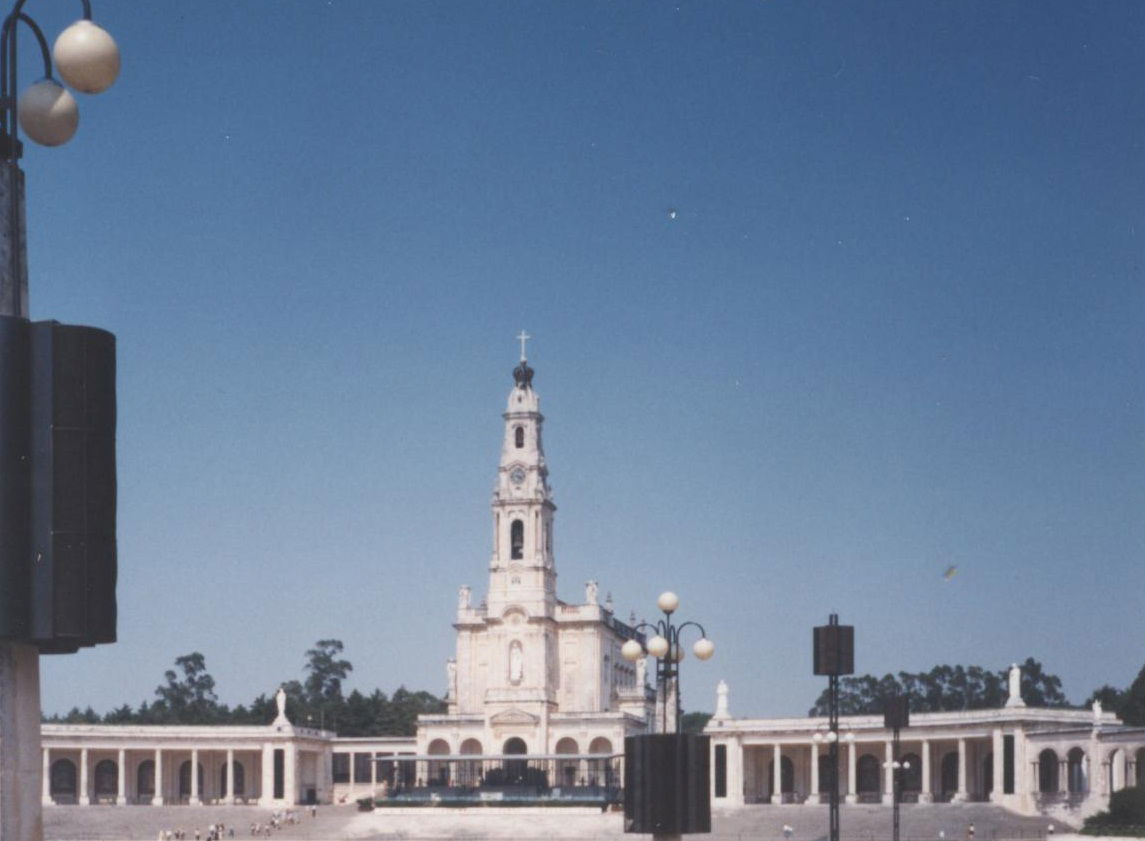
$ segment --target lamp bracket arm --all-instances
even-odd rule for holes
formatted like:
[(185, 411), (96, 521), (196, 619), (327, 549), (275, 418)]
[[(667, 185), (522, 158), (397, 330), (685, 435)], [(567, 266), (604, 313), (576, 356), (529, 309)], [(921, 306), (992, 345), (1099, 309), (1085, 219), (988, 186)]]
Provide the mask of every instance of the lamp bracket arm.
[(687, 621), (677, 626), (677, 636), (685, 627), (692, 626), (698, 628), (702, 637), (707, 638), (706, 632), (700, 623), (692, 621)]

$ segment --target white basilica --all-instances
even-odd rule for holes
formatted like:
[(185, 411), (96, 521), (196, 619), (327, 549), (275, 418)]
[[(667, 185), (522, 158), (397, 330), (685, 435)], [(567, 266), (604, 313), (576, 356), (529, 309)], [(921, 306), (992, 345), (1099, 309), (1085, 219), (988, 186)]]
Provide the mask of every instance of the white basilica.
[[(643, 660), (634, 666), (620, 656), (620, 647), (636, 633), (599, 600), (596, 582), (587, 583), (583, 603), (571, 604), (557, 598), (553, 529), (555, 511), (544, 455), (539, 400), (523, 350), (504, 417), (504, 434), (492, 503), (493, 536), (487, 595), (475, 604), (469, 587), (460, 588), (456, 617), (456, 656), (448, 662), (447, 713), (420, 717), (416, 737), (345, 738), (288, 722), (280, 694), (279, 715), (265, 726), (43, 725), (42, 733), (43, 802), (65, 804), (257, 803), (275, 807), (307, 802), (345, 802), (387, 791), (488, 785), (498, 773), (535, 761), (546, 765), (548, 786), (581, 789), (613, 785), (625, 736), (649, 731), (654, 718), (654, 692), (646, 686)], [(943, 803), (986, 801), (1027, 814), (1052, 814), (1072, 821), (1105, 807), (1110, 793), (1127, 785), (1145, 785), (1145, 727), (1127, 727), (1113, 715), (1099, 710), (1026, 708), (1012, 674), (1010, 700), (999, 709), (913, 715), (902, 737), (902, 757), (911, 763), (904, 783), (909, 800)], [(729, 712), (727, 687), (721, 683), (714, 716), (706, 730), (712, 742), (712, 805), (716, 808), (752, 808), (755, 804), (822, 803), (828, 778), (823, 718), (734, 718)], [(889, 802), (892, 737), (877, 715), (842, 718), (839, 786), (847, 804)]]
[(448, 715), (420, 717), (417, 740), (418, 752), (425, 755), (522, 754), (611, 754), (623, 751), (623, 737), (645, 731), (651, 718), (652, 696), (645, 685), (642, 663), (635, 667), (619, 654), (623, 643), (637, 634), (614, 616), (610, 604), (600, 605), (596, 581), (586, 584), (584, 604), (568, 604), (557, 597), (553, 539), (554, 506), (544, 456), (539, 398), (532, 386), (533, 372), (522, 355), (508, 399), (499, 469), (492, 500), (493, 542), (487, 598), (474, 606), (469, 587), (461, 587), (458, 601), (456, 658), (448, 663)]

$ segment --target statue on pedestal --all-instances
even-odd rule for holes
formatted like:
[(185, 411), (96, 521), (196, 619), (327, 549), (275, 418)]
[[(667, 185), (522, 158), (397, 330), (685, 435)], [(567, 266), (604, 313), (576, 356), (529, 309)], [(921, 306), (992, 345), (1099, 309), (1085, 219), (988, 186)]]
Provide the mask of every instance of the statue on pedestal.
[(1024, 707), (1025, 703), (1021, 696), (1021, 668), (1016, 664), (1012, 664), (1008, 674), (1009, 696), (1006, 702), (1006, 707)]

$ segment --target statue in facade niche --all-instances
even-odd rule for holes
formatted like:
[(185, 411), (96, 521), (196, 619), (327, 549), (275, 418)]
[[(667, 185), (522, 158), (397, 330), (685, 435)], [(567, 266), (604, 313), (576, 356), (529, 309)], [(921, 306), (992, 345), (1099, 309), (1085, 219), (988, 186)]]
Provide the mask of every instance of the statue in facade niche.
[(523, 653), (520, 641), (515, 641), (510, 645), (509, 658), (509, 672), (510, 682), (514, 684), (518, 684), (522, 681), (523, 675)]
[(586, 581), (585, 590), (586, 603), (590, 605), (594, 605), (598, 604), (598, 583), (594, 580)]

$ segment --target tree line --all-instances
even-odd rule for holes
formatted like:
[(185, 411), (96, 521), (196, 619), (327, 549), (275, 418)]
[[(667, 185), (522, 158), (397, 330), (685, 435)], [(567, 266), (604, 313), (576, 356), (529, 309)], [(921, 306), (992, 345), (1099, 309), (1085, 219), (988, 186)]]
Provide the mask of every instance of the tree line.
[[(390, 696), (378, 689), (366, 695), (355, 689), (345, 696), (342, 685), (354, 667), (343, 656), (343, 642), (335, 639), (320, 640), (307, 652), (303, 679), (285, 682), (287, 716), (297, 726), (321, 727), (343, 736), (415, 735), (418, 714), (445, 713), (446, 702), (430, 693), (399, 688)], [(269, 724), (277, 714), (273, 695), (261, 694), (248, 704), (231, 707), (219, 702), (202, 653), (194, 652), (178, 657), (154, 693), (155, 700), (142, 702), (137, 709), (127, 703), (100, 716), (90, 707), (48, 717), (44, 721), (60, 723), (153, 724)], [(840, 715), (881, 714), (885, 697), (907, 695), (913, 712), (935, 712), (1003, 707), (1008, 697), (1008, 667), (993, 671), (979, 666), (939, 665), (926, 672), (840, 677)], [(1145, 727), (1145, 666), (1125, 690), (1106, 684), (1089, 695), (1083, 707), (1098, 699), (1106, 711), (1117, 713), (1126, 724)], [(1044, 671), (1042, 664), (1030, 656), (1022, 665), (1021, 695), (1028, 706), (1068, 708), (1072, 706), (1064, 695), (1060, 678)], [(688, 732), (700, 732), (711, 716), (706, 712), (689, 712), (681, 723)], [(812, 716), (827, 716), (828, 697), (825, 689), (808, 712)]]
[[(343, 692), (343, 683), (354, 668), (343, 656), (343, 642), (335, 639), (319, 640), (306, 654), (303, 681), (293, 680), (281, 684), (286, 694), (286, 713), (293, 725), (320, 727), (344, 736), (414, 735), (418, 714), (445, 712), (445, 702), (429, 692), (408, 690), (401, 686), (390, 696), (378, 689), (366, 695), (354, 689), (347, 696)], [(136, 709), (126, 703), (102, 715), (87, 707), (84, 711), (75, 706), (64, 716), (55, 714), (43, 720), (55, 723), (263, 725), (271, 723), (277, 712), (273, 694), (260, 694), (249, 703), (231, 707), (218, 701), (215, 679), (208, 673), (203, 653), (194, 652), (175, 658), (174, 668), (164, 672), (164, 682), (158, 685), (151, 701), (143, 701)]]
[[(887, 674), (880, 678), (873, 675), (845, 676), (839, 679), (839, 710), (841, 715), (882, 714), (884, 699), (897, 695), (906, 695), (912, 712), (934, 712), (997, 708), (1004, 705), (1008, 697), (1008, 667), (993, 671), (979, 666), (939, 665), (926, 672)], [(1125, 723), (1136, 726), (1145, 725), (1145, 665), (1135, 679), (1124, 691), (1106, 684), (1089, 695), (1083, 706), (1088, 708), (1096, 698), (1106, 712), (1116, 712)], [(1028, 706), (1067, 708), (1073, 706), (1064, 695), (1060, 678), (1044, 671), (1042, 664), (1030, 656), (1021, 665), (1021, 696)], [(824, 689), (809, 711), (810, 716), (828, 715), (828, 691)]]

